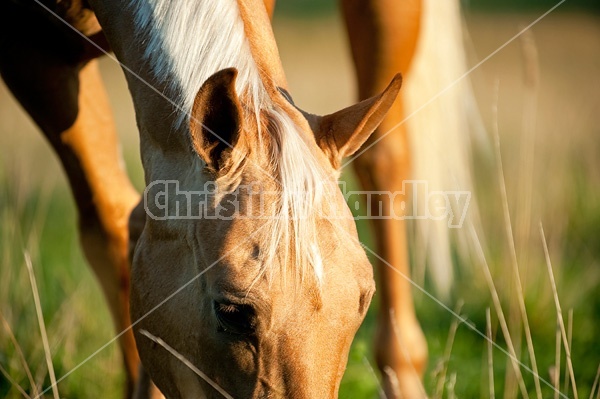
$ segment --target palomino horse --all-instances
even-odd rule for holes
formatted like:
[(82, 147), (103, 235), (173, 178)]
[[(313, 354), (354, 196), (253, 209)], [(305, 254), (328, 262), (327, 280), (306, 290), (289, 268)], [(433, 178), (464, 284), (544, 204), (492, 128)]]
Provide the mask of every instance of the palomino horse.
[[(342, 195), (327, 182), (337, 179), (342, 158), (356, 152), (363, 144), (374, 142), (403, 118), (403, 102), (395, 100), (401, 83), (396, 74), (408, 71), (418, 38), (421, 11), (420, 0), (345, 0), (341, 2), (357, 71), (361, 103), (325, 117), (305, 114), (291, 101), (269, 22), (275, 1), (247, 0), (4, 0), (0, 5), (0, 72), (9, 88), (45, 134), (64, 166), (78, 207), (82, 246), (108, 301), (118, 331), (123, 331), (134, 321), (134, 327), (120, 337), (128, 380), (127, 395), (131, 396), (139, 374), (139, 360), (165, 397), (221, 397), (223, 391), (234, 398), (336, 398), (352, 339), (364, 317), (374, 291), (373, 271), (360, 245)], [(380, 256), (395, 267), (379, 264), (381, 306), (376, 353), (387, 397), (423, 397), (420, 381), (427, 357), (425, 340), (415, 316), (408, 282), (400, 274), (408, 275), (406, 229), (403, 221), (381, 219), (374, 222)], [(148, 188), (162, 182), (177, 181), (179, 192), (158, 191), (143, 205), (121, 166), (114, 127), (95, 58), (110, 48), (124, 67), (140, 132), (142, 160)], [(364, 189), (400, 191), (410, 172), (406, 130), (401, 126), (353, 163)], [(208, 182), (218, 187), (218, 194), (206, 195), (208, 207), (235, 216), (234, 201), (260, 217), (193, 218), (174, 213), (196, 202), (180, 192), (201, 191)], [(162, 339), (198, 367), (201, 377), (144, 335), (142, 329)], [(128, 248), (134, 248), (131, 278)], [(259, 184), (258, 193), (240, 188)]]

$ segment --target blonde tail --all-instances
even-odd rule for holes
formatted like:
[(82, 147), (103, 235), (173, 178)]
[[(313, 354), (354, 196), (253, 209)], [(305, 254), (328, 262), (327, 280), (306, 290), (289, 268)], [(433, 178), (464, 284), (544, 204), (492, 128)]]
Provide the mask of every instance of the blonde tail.
[[(413, 186), (413, 206), (417, 207), (419, 216), (423, 215), (427, 206), (432, 210), (435, 206), (426, 194), (438, 191), (472, 191), (470, 156), (469, 114), (474, 114), (474, 102), (469, 83), (463, 76), (467, 70), (465, 56), (459, 0), (423, 0), (423, 16), (420, 40), (414, 62), (408, 75), (404, 92), (413, 158), (413, 179), (422, 182)], [(453, 278), (451, 240), (456, 239), (458, 243), (458, 252), (464, 254), (466, 250), (467, 222), (478, 219), (475, 201), (470, 202), (462, 228), (449, 228), (450, 219), (434, 220), (430, 218), (414, 220), (415, 240), (413, 251), (417, 265), (424, 267), (428, 265), (431, 279), (441, 296), (448, 296)], [(458, 225), (464, 204), (453, 204), (453, 224)], [(417, 270), (415, 276), (424, 275), (424, 269)], [(466, 194), (462, 197), (455, 197), (459, 202), (466, 199)]]

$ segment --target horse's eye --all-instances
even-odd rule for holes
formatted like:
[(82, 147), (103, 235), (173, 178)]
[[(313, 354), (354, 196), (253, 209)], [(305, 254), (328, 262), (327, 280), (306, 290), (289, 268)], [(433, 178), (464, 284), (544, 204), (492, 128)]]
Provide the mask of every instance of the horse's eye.
[(255, 310), (249, 305), (234, 304), (225, 302), (222, 303), (214, 301), (213, 306), (218, 324), (219, 331), (235, 335), (250, 335), (255, 332), (256, 324), (256, 317)]

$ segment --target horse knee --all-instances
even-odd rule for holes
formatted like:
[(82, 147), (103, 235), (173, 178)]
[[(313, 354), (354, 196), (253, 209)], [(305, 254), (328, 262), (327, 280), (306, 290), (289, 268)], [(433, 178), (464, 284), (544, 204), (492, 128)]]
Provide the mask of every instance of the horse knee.
[(383, 325), (379, 328), (376, 339), (375, 355), (378, 366), (382, 369), (386, 366), (390, 366), (394, 368), (402, 367), (408, 365), (416, 371), (421, 376), (427, 363), (428, 353), (426, 341), (423, 333), (417, 322), (414, 323), (406, 323), (394, 326), (389, 326)]

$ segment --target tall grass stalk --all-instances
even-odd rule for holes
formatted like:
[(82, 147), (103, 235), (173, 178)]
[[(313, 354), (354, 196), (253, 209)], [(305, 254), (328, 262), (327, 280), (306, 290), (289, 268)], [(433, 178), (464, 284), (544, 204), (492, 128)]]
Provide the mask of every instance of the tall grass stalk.
[(539, 228), (541, 237), (542, 239), (546, 263), (550, 280), (557, 313), (563, 341), (565, 347), (566, 357), (566, 362), (568, 369), (570, 379), (573, 389), (574, 398), (578, 399), (578, 394), (575, 379), (571, 355), (571, 352), (569, 344), (567, 340), (567, 334), (565, 329), (563, 317), (553, 272), (548, 248), (542, 223), (540, 222)]
[[(368, 371), (371, 376), (376, 383), (377, 390), (379, 398), (383, 399), (387, 399), (387, 397), (375, 370), (368, 358), (365, 356), (362, 357), (362, 362), (364, 366)], [(394, 371), (388, 367), (384, 369), (385, 374), (391, 376), (396, 377), (395, 381), (397, 382), (397, 377)], [(396, 391), (400, 388), (394, 387)]]
[(529, 398), (522, 374), (519, 366), (519, 362), (502, 308), (498, 294), (484, 253), (473, 226), (469, 226), (474, 241), (476, 245), (475, 248), (478, 259), (483, 271), (485, 279), (491, 294), (493, 304), (498, 316), (499, 323), (505, 340), (506, 341), (512, 367), (517, 377), (517, 381), (523, 398)]
[(488, 375), (489, 395), (489, 399), (495, 399), (494, 377), (493, 356), (493, 344), (492, 346), (493, 339), (492, 335), (491, 314), (489, 306), (486, 310), (486, 334), (488, 338), (487, 343), (487, 363)]
[(214, 381), (203, 372), (194, 365), (186, 358), (160, 338), (157, 337), (145, 330), (140, 330), (140, 333), (145, 336), (152, 341), (161, 346), (165, 349), (172, 355), (183, 363), (187, 367), (211, 386), (224, 397), (227, 399), (233, 399), (233, 397), (224, 390)]
[(61, 399), (58, 390), (56, 378), (52, 361), (52, 357), (48, 340), (45, 324), (43, 317), (40, 299), (36, 281), (31, 260), (29, 253), (25, 251), (24, 253), (25, 261), (29, 275), (37, 315), (43, 347), (51, 383), (54, 399)]
[[(444, 387), (446, 382), (446, 377), (450, 360), (452, 349), (458, 328), (459, 323), (459, 319), (453, 318), (449, 331), (444, 352), (444, 356), (442, 360), (442, 369), (439, 377), (437, 383), (436, 389), (435, 398), (442, 399)], [(460, 314), (464, 303), (461, 299), (457, 305), (455, 309), (455, 314)]]
[(0, 319), (2, 320), (2, 324), (12, 343), (17, 353), (18, 358), (26, 374), (33, 392), (34, 397), (38, 396), (38, 392), (37, 385), (34, 380), (30, 369), (22, 349), (15, 336), (10, 325), (0, 310)]
[(524, 328), (527, 346), (531, 362), (537, 398), (542, 399), (542, 395), (536, 358), (525, 303), (523, 292), (523, 285), (521, 281), (517, 255), (510, 214), (501, 153), (500, 148), (500, 143), (497, 110), (496, 104), (494, 114), (494, 130), (493, 128), (496, 158), (497, 172), (497, 176), (500, 188), (502, 204), (505, 232), (509, 248), (513, 276), (516, 285), (515, 290), (522, 324)]
[(521, 51), (523, 62), (524, 74), (523, 78), (524, 88), (523, 94), (524, 98), (522, 117), (522, 133), (520, 137), (518, 196), (518, 205), (516, 211), (516, 234), (520, 249), (520, 263), (526, 272), (529, 262), (529, 243), (531, 232), (533, 201), (535, 163), (536, 157), (536, 131), (539, 93), (540, 89), (540, 68), (537, 48), (532, 31), (528, 30), (520, 37)]
[[(572, 336), (573, 314), (573, 310), (571, 309), (570, 308), (567, 314), (567, 341), (569, 350), (573, 349), (572, 348)], [(569, 391), (570, 387), (569, 385), (570, 381), (568, 370), (565, 370), (564, 381), (564, 392), (566, 393)]]
[[(590, 394), (589, 399), (593, 399), (595, 391), (598, 387), (599, 377), (600, 379), (600, 365), (599, 365), (592, 387)], [(600, 394), (600, 390), (599, 388), (599, 392)]]
[(554, 398), (558, 399), (560, 390), (561, 365), (561, 349), (562, 351), (561, 340), (560, 323), (557, 317), (556, 328), (555, 353), (555, 366), (553, 380), (554, 378), (554, 383), (555, 391)]
[(10, 375), (0, 364), (0, 373), (10, 382), (12, 386), (16, 388), (21, 394), (23, 396), (26, 398), (31, 399), (31, 398), (25, 391)]
[[(510, 361), (514, 372), (517, 377), (517, 382), (523, 398), (529, 398), (519, 365), (519, 359), (516, 352), (504, 314), (496, 287), (480, 241), (473, 225), (469, 222), (469, 227), (475, 248), (475, 252), (484, 275), (485, 280), (491, 295), (493, 304), (498, 317), (501, 329), (507, 345), (510, 356)], [(493, 117), (496, 134), (498, 129), (498, 96), (499, 82), (496, 81), (495, 89), (496, 99), (493, 105)]]

